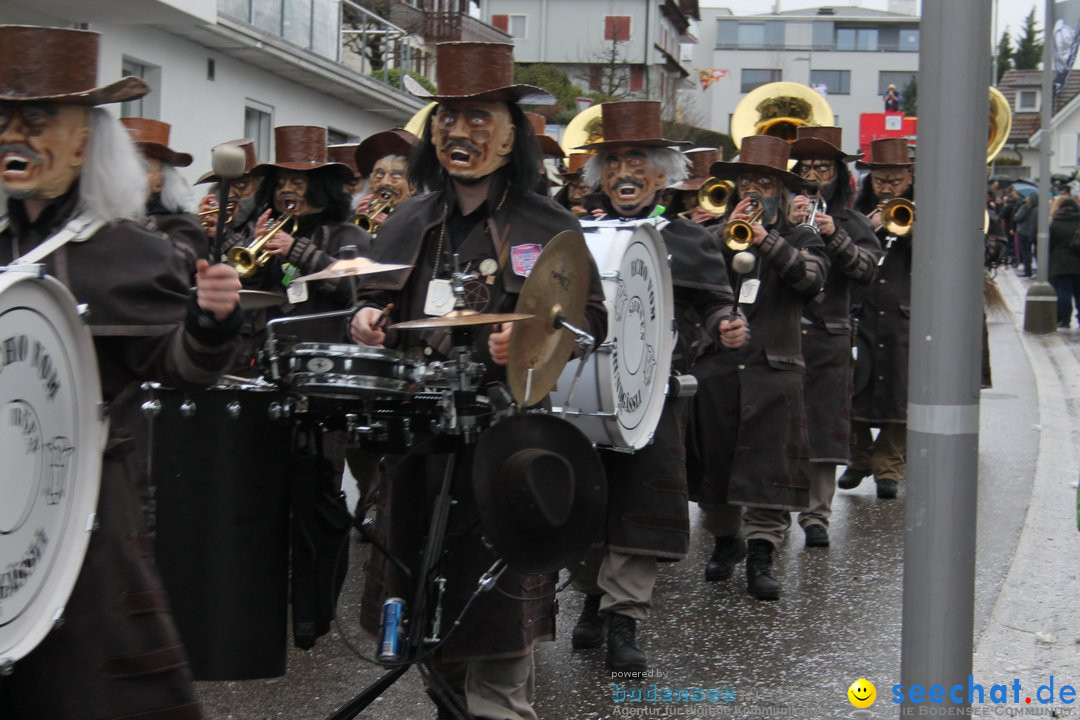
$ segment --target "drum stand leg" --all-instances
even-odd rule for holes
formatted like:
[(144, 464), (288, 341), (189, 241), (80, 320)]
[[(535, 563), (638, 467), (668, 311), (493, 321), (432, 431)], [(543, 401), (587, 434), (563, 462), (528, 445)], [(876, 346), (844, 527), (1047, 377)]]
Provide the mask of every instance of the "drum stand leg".
[(422, 656), (424, 650), (429, 587), (429, 575), (442, 553), (451, 504), (450, 488), (455, 467), (456, 456), (452, 454), (447, 457), (441, 488), (435, 503), (430, 522), (426, 545), (417, 574), (412, 606), (410, 610), (411, 619), (408, 636), (405, 645), (405, 654), (400, 666), (393, 668), (332, 714), (325, 720), (350, 720), (360, 713), (384, 692)]

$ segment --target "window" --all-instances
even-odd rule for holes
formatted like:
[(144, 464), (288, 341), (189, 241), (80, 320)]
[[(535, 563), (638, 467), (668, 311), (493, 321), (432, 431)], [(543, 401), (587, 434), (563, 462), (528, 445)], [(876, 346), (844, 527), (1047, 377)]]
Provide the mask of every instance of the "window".
[(746, 49), (763, 48), (765, 43), (765, 27), (764, 23), (739, 23), (738, 30), (738, 46), (742, 49)]
[(353, 143), (359, 143), (359, 137), (355, 135), (330, 127), (327, 128), (328, 145), (333, 145)]
[(850, 70), (811, 70), (810, 79), (810, 85), (816, 88), (823, 87), (825, 94), (836, 95), (845, 95), (850, 94)]
[(497, 14), (492, 16), (492, 25), (498, 29), (508, 34), (514, 38), (526, 38), (526, 15), (519, 15)]
[(903, 95), (905, 89), (910, 82), (917, 78), (917, 72), (911, 71), (879, 71), (878, 90), (878, 94), (884, 96), (889, 84), (895, 85), (898, 92)]
[(899, 50), (903, 52), (919, 52), (919, 29), (901, 29), (899, 35)]
[(640, 92), (644, 90), (644, 84), (645, 70), (644, 66), (636, 65), (631, 67), (629, 90), (632, 92)]
[(1040, 91), (1035, 89), (1029, 89), (1027, 90), (1018, 90), (1016, 94), (1015, 110), (1018, 112), (1036, 112), (1040, 110), (1040, 105), (1039, 101)]
[(878, 31), (874, 28), (851, 28), (837, 27), (836, 32), (836, 51), (878, 51)]
[(772, 82), (776, 82), (782, 80), (782, 71), (778, 69), (743, 69), (741, 72), (741, 93), (747, 93), (762, 85)]
[(122, 103), (121, 110), (121, 117), (141, 117), (155, 119), (159, 117), (160, 102), (161, 68), (127, 56), (122, 56), (122, 76), (133, 76), (143, 80), (151, 87), (151, 93), (142, 98)]
[(271, 147), (272, 119), (273, 107), (266, 105), (248, 99), (245, 109), (245, 136), (254, 140), (259, 162), (269, 162), (271, 158)]
[(631, 16), (605, 16), (604, 21), (604, 38), (606, 41), (621, 42), (626, 42), (630, 40), (631, 26)]

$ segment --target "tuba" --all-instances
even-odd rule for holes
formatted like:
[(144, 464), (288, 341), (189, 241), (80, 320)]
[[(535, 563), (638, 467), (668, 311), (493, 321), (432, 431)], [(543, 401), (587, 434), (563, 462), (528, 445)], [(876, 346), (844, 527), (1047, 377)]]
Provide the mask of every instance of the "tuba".
[(987, 153), (987, 163), (992, 162), (1003, 148), (1011, 131), (1012, 115), (1008, 102), (1001, 92), (991, 85), (989, 91), (989, 119)]
[(904, 237), (911, 233), (915, 219), (915, 204), (906, 198), (893, 198), (881, 202), (877, 207), (881, 212), (882, 225), (889, 234), (899, 237)]
[(270, 239), (287, 225), (291, 223), (289, 234), (295, 234), (299, 222), (298, 217), (293, 213), (294, 207), (291, 203), (286, 206), (286, 212), (272, 225), (253, 241), (245, 246), (238, 245), (231, 248), (226, 253), (225, 262), (236, 269), (241, 278), (249, 278), (260, 268), (266, 265), (272, 256), (265, 248)]
[(761, 134), (777, 136), (790, 143), (795, 140), (797, 127), (806, 125), (817, 126), (831, 126), (835, 124), (834, 113), (825, 98), (817, 91), (803, 84), (792, 82), (774, 82), (760, 86), (749, 93), (739, 102), (733, 113), (730, 124), (730, 134), (736, 147), (741, 147), (742, 139), (749, 135)]

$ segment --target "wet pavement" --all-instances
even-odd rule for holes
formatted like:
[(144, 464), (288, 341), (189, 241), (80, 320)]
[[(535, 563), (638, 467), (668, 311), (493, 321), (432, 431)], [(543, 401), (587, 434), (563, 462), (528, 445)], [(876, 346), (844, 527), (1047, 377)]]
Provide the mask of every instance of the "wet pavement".
[[(653, 675), (641, 682), (612, 677), (604, 667), (604, 650), (572, 651), (568, 636), (581, 607), (581, 596), (570, 590), (560, 596), (558, 638), (537, 651), (537, 710), (540, 718), (610, 718), (630, 715), (694, 717), (895, 717), (898, 708), (889, 701), (891, 685), (900, 682), (901, 599), (904, 495), (890, 502), (876, 499), (871, 479), (857, 489), (836, 493), (829, 549), (805, 549), (802, 530), (794, 524), (776, 566), (784, 592), (780, 602), (758, 602), (746, 595), (743, 565), (727, 583), (704, 583), (702, 570), (713, 543), (697, 526), (694, 506), (691, 556), (683, 562), (662, 564), (655, 592), (652, 616), (638, 627)], [(1004, 627), (1015, 613), (1001, 597), (1038, 615), (1041, 600), (1056, 597), (1056, 611), (1076, 603), (1077, 573), (1065, 587), (1059, 578), (1047, 578), (1029, 593), (1009, 589), (1032, 578), (1017, 577), (1013, 561), (1023, 527), (1042, 526), (1030, 512), (1037, 460), (1049, 453), (1070, 462), (1074, 456), (1048, 445), (1072, 437), (1080, 387), (1065, 388), (1057, 436), (1048, 439), (1029, 356), (1034, 340), (1025, 343), (1014, 315), (999, 312), (989, 319), (995, 387), (982, 392), (975, 626), (985, 649), (975, 666), (986, 673), (1053, 667), (1054, 658), (1018, 665), (1010, 660), (1010, 648), (1036, 639), (1007, 637)], [(341, 601), (340, 624), (310, 652), (291, 650), (287, 676), (270, 680), (197, 684), (209, 720), (322, 719), (380, 675), (381, 669), (357, 658), (341, 637), (343, 631), (360, 653), (371, 656), (374, 645), (358, 630), (358, 600), (365, 547), (354, 543), (349, 575)], [(387, 719), (436, 717), (415, 671), (410, 671), (359, 717)], [(847, 686), (862, 676), (877, 685), (878, 701), (867, 710), (856, 710), (846, 699)], [(1080, 366), (1080, 331), (1055, 339), (1062, 358), (1073, 358), (1073, 370)], [(708, 699), (665, 702), (646, 701), (654, 686), (660, 693), (698, 690)], [(1059, 629), (1058, 656), (1077, 651), (1072, 639), (1080, 625)], [(1015, 308), (1024, 288), (1018, 279), (1002, 279), (1003, 292)], [(620, 694), (643, 690), (646, 700), (630, 703)], [(1071, 488), (1059, 479), (1053, 482), (1055, 493)], [(1025, 564), (1046, 559), (1017, 555)], [(1058, 552), (1072, 552), (1073, 537)], [(1072, 382), (1064, 375), (1050, 381)]]

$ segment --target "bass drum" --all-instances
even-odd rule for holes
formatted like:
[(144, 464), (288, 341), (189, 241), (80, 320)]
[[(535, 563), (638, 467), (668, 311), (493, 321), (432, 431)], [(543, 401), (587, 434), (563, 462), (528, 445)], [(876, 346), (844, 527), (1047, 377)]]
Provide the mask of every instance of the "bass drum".
[(75, 300), (63, 285), (50, 278), (40, 278), (18, 269), (0, 274), (0, 476), (0, 668), (17, 662), (35, 648), (61, 617), (80, 571), (95, 521), (102, 457), (107, 435), (96, 355), (90, 331), (78, 314)]
[(146, 403), (156, 409), (149, 426), (152, 447), (151, 474), (156, 510), (156, 559), (196, 680), (240, 680), (281, 676), (286, 671), (289, 532), (288, 457), (292, 426), (282, 418), (286, 395), (265, 385), (232, 384), (193, 391), (156, 389)]
[(581, 222), (586, 242), (600, 272), (608, 315), (608, 334), (600, 348), (587, 359), (571, 399), (567, 397), (580, 361), (572, 359), (566, 366), (551, 397), (554, 412), (561, 412), (597, 445), (628, 451), (641, 449), (650, 442), (661, 415), (666, 394), (675, 339), (674, 298), (666, 247), (653, 219), (638, 222), (586, 221)]

